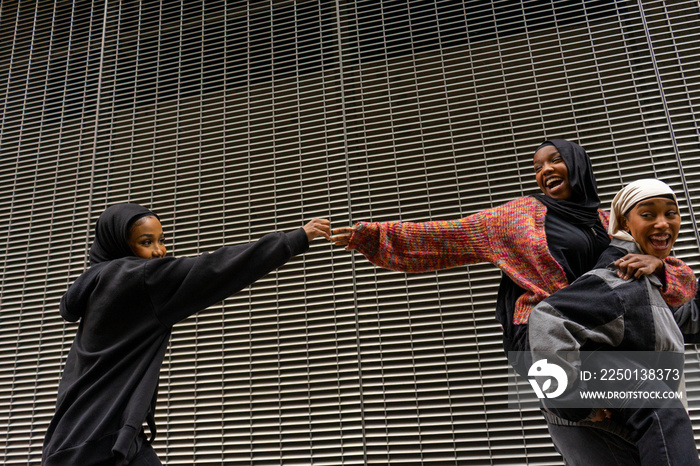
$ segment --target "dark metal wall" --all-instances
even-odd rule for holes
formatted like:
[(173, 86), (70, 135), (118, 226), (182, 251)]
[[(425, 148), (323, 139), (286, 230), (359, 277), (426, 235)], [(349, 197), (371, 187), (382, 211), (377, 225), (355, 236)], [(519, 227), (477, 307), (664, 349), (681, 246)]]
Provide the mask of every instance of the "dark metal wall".
[[(149, 206), (162, 217), (171, 253), (190, 256), (223, 245), (255, 240), (271, 230), (293, 230), (312, 217), (328, 217), (337, 227), (361, 220), (430, 220), (458, 218), (536, 190), (531, 154), (544, 138), (561, 137), (580, 142), (591, 155), (605, 205), (623, 184), (650, 175), (666, 180), (680, 194), (684, 223), (675, 253), (697, 270), (700, 171), (698, 113), (700, 106), (700, 47), (696, 38), (700, 10), (697, 1), (440, 1), (171, 1), (17, 2), (1, 0), (0, 17), (0, 400), (0, 463), (38, 465), (44, 431), (52, 415), (58, 381), (76, 326), (62, 322), (57, 311), (60, 296), (86, 266), (86, 251), (97, 216), (109, 204), (131, 200)], [(177, 326), (163, 367), (157, 418), (161, 430), (155, 447), (165, 464), (289, 465), (388, 464), (561, 464), (538, 411), (509, 409), (507, 367), (493, 310), (500, 272), (488, 263), (412, 276), (375, 268), (365, 260), (317, 240), (311, 250), (239, 294)], [(688, 347), (688, 391), (693, 421), (700, 415), (700, 354)]]

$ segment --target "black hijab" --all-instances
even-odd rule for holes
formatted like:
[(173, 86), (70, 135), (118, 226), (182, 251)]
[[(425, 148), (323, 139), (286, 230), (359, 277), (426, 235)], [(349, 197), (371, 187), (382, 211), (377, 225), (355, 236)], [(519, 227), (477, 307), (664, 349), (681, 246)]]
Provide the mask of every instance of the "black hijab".
[[(568, 176), (572, 191), (571, 197), (567, 200), (554, 199), (543, 194), (535, 194), (535, 198), (547, 207), (547, 215), (545, 221), (545, 232), (548, 250), (563, 270), (569, 283), (594, 266), (600, 254), (609, 245), (609, 238), (599, 218), (598, 209), (600, 202), (597, 192), (597, 186), (590, 160), (584, 149), (576, 143), (559, 139), (553, 139), (544, 142), (538, 149), (547, 145), (554, 145), (562, 156), (568, 171)], [(516, 325), (512, 322), (516, 301), (525, 291), (513, 282), (507, 275), (503, 274), (499, 288), (496, 306), (496, 317), (504, 328), (503, 341), (505, 351), (515, 358), (510, 362), (520, 373), (526, 375), (531, 364), (527, 325)]]
[[(548, 248), (551, 254), (563, 269), (570, 283), (594, 266), (598, 257), (609, 244), (609, 237), (599, 218), (598, 209), (600, 202), (597, 192), (597, 186), (590, 159), (583, 148), (575, 143), (560, 139), (551, 139), (539, 147), (550, 144), (557, 148), (567, 167), (569, 182), (571, 186), (571, 197), (567, 200), (555, 199), (542, 194), (535, 197), (547, 207), (545, 230)], [(589, 236), (587, 232), (593, 232), (593, 237)]]
[(137, 204), (129, 203), (112, 205), (100, 215), (96, 224), (94, 241), (89, 251), (90, 266), (103, 262), (134, 255), (128, 243), (128, 230), (138, 219), (148, 216), (159, 217), (149, 210)]
[(552, 211), (563, 219), (574, 225), (592, 227), (599, 222), (598, 210), (600, 202), (597, 192), (597, 184), (594, 176), (590, 158), (582, 147), (575, 143), (560, 139), (552, 139), (544, 142), (540, 147), (551, 144), (556, 147), (563, 159), (568, 171), (568, 177), (572, 192), (571, 197), (567, 200), (555, 199), (542, 194), (534, 196), (547, 207), (548, 211)]

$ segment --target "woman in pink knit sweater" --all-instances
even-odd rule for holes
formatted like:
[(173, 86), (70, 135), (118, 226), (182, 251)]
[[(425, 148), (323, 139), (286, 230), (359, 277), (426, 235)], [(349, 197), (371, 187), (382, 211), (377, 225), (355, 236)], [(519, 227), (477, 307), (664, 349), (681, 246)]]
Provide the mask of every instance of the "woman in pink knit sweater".
[[(529, 351), (527, 325), (529, 314), (536, 304), (590, 270), (610, 242), (607, 232), (608, 214), (599, 209), (600, 202), (590, 159), (582, 147), (570, 141), (555, 139), (544, 142), (536, 151), (533, 159), (536, 181), (542, 193), (519, 198), (497, 207), (481, 211), (462, 219), (419, 223), (402, 222), (358, 223), (354, 226), (334, 229), (331, 241), (350, 250), (356, 250), (377, 266), (402, 272), (425, 272), (483, 262), (492, 263), (503, 272), (497, 298), (496, 317), (503, 327), (503, 340), (506, 353), (526, 355)], [(629, 254), (617, 261), (620, 276), (625, 278), (655, 273), (664, 285), (662, 294), (669, 306), (676, 307), (690, 300), (695, 294), (695, 278), (692, 270), (682, 262), (672, 257), (661, 260), (653, 256)], [(511, 361), (519, 371), (529, 368), (529, 360)]]

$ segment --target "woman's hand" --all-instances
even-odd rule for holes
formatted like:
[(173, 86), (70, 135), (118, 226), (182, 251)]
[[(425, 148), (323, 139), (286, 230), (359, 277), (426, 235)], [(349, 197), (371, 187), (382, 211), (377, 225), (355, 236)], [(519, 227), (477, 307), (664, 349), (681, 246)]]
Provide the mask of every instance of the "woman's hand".
[(303, 227), (307, 235), (308, 241), (310, 242), (314, 239), (320, 236), (330, 240), (330, 221), (326, 219), (313, 219)]
[(614, 262), (614, 264), (618, 269), (618, 276), (621, 278), (626, 280), (633, 277), (635, 278), (639, 278), (645, 275), (656, 274), (661, 277), (662, 277), (664, 269), (664, 262), (655, 256), (639, 254), (628, 254)]
[(335, 246), (345, 246), (345, 250), (351, 250), (348, 246), (350, 239), (352, 235), (355, 230), (355, 227), (342, 227), (331, 230), (334, 236), (330, 237), (330, 241), (332, 241)]

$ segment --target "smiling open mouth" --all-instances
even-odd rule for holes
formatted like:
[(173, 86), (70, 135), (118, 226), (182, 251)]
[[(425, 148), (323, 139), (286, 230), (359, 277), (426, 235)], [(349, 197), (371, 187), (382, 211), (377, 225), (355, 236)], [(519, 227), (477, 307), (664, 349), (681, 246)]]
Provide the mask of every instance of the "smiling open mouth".
[(648, 237), (650, 243), (654, 249), (663, 250), (667, 249), (669, 245), (670, 238), (670, 234), (663, 234), (659, 235), (652, 235)]
[(558, 177), (554, 177), (549, 179), (546, 181), (546, 187), (549, 189), (553, 189), (559, 186), (563, 183), (563, 179)]

